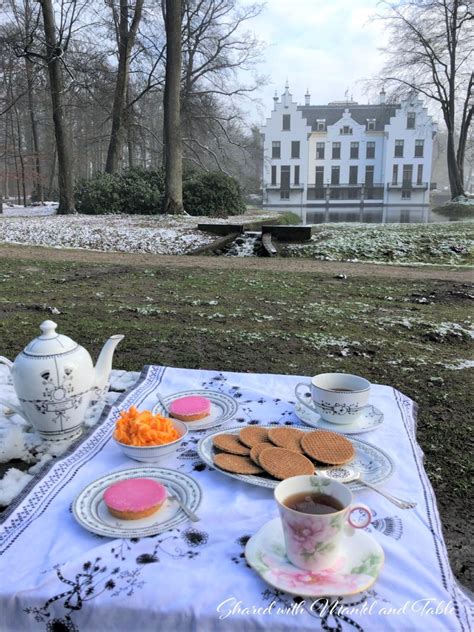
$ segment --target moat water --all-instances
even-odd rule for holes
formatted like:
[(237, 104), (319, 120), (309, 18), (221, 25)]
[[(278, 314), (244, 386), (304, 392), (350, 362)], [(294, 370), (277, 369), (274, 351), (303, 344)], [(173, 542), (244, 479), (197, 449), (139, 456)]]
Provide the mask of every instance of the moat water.
[[(305, 207), (293, 207), (286, 209), (300, 216), (301, 224), (341, 223), (345, 222), (354, 223), (424, 223), (447, 222), (449, 218), (433, 212), (429, 205), (424, 206), (384, 206), (357, 208), (337, 206), (311, 208)], [(279, 208), (267, 206), (267, 210), (280, 210)]]

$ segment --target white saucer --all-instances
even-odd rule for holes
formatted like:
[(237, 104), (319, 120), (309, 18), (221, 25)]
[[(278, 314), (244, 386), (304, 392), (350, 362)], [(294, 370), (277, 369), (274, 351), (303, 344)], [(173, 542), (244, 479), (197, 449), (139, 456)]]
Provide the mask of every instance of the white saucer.
[[(234, 417), (238, 411), (238, 404), (236, 400), (230, 396), (220, 392), (203, 389), (199, 390), (191, 390), (180, 392), (162, 397), (162, 402), (157, 403), (153, 408), (152, 412), (168, 415), (169, 407), (173, 400), (183, 397), (192, 396), (201, 396), (207, 398), (210, 402), (211, 406), (209, 415), (200, 420), (189, 422), (184, 422), (190, 431), (197, 430), (205, 430), (222, 425)], [(168, 409), (164, 410), (163, 405)]]
[(319, 414), (311, 411), (306, 407), (298, 403), (295, 407), (294, 411), (297, 417), (306, 424), (318, 428), (330, 430), (344, 434), (354, 434), (367, 432), (376, 428), (382, 424), (384, 419), (383, 413), (378, 409), (371, 405), (365, 407), (363, 412), (357, 420), (349, 424), (336, 424), (323, 420)]
[(247, 562), (266, 582), (278, 590), (304, 597), (340, 596), (353, 595), (369, 589), (376, 580), (383, 566), (384, 560), (384, 553), (382, 548), (374, 538), (363, 530), (355, 530), (354, 535), (343, 538), (339, 556), (330, 568), (313, 572), (300, 569), (291, 564), (286, 556), (283, 531), (280, 518), (276, 518), (265, 524), (248, 542), (245, 551)]

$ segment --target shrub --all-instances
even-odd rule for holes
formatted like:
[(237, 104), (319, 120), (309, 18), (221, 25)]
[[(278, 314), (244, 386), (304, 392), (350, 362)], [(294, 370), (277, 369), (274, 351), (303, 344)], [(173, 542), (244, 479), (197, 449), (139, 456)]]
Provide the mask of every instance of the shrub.
[(116, 214), (120, 213), (131, 214), (155, 214), (161, 212), (164, 187), (164, 179), (162, 171), (149, 171), (139, 167), (135, 167), (116, 174), (98, 173), (92, 179), (80, 181), (76, 187), (76, 207), (78, 212), (88, 214)]
[(189, 179), (185, 179), (183, 183), (183, 200), (186, 211), (192, 215), (201, 216), (226, 217), (229, 215), (234, 215), (244, 213), (246, 209), (243, 201), (239, 184), (235, 179), (220, 172), (203, 172), (199, 173), (193, 173)]
[[(92, 214), (157, 214), (162, 212), (165, 183), (164, 171), (162, 169), (155, 171), (135, 167), (115, 174), (97, 173), (92, 179), (80, 181), (76, 187), (76, 208), (79, 213)], [(242, 199), (240, 188), (235, 179), (220, 172), (200, 172), (193, 170), (188, 170), (184, 173), (183, 188), (184, 207), (192, 215), (204, 215), (224, 217), (245, 212), (245, 205)]]
[(164, 181), (164, 177), (162, 171), (151, 171), (138, 167), (124, 171), (118, 175), (119, 194), (122, 201), (122, 208), (121, 212), (129, 214), (155, 214), (160, 213), (163, 205)]
[(98, 173), (90, 180), (82, 180), (76, 184), (75, 192), (76, 202), (76, 208), (79, 213), (92, 214), (121, 213), (120, 204), (121, 204), (117, 180), (114, 175), (103, 173)]

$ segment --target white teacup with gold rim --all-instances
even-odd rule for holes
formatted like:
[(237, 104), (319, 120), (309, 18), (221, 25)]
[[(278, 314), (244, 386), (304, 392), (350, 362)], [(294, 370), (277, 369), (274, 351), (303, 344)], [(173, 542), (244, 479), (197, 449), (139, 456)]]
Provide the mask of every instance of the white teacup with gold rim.
[[(295, 395), (301, 404), (319, 415), (328, 422), (336, 424), (349, 424), (357, 420), (369, 402), (371, 383), (364, 378), (355, 375), (342, 373), (325, 373), (314, 376), (309, 383), (298, 383), (295, 389)], [(300, 394), (303, 386), (306, 392), (310, 391), (310, 397)]]
[[(370, 524), (372, 516), (368, 507), (360, 502), (355, 503), (351, 491), (341, 483), (323, 477), (308, 475), (289, 477), (278, 484), (274, 491), (274, 496), (278, 506), (283, 528), (287, 557), (294, 566), (309, 571), (318, 571), (333, 566), (339, 553), (342, 539), (353, 535), (354, 529), (364, 528)], [(359, 520), (355, 519), (355, 514), (359, 514)]]

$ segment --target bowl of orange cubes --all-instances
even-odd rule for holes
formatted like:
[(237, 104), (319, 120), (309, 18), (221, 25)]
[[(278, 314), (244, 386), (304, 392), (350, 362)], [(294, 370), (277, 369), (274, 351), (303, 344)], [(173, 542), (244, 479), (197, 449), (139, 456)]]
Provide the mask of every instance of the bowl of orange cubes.
[(158, 414), (154, 414), (148, 410), (139, 412), (133, 405), (128, 411), (121, 411), (112, 436), (128, 458), (147, 463), (153, 463), (175, 451), (188, 433), (188, 428), (186, 424), (176, 419), (171, 419)]

